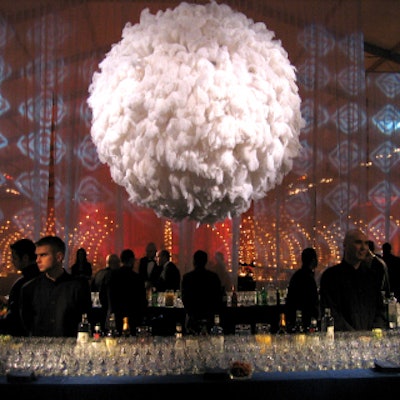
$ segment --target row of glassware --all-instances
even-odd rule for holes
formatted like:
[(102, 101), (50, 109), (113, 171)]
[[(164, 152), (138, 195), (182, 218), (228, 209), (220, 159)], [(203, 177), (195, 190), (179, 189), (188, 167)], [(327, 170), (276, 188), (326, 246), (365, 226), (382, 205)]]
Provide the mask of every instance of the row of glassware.
[[(285, 304), (285, 301), (287, 293), (287, 288), (281, 289), (277, 289), (274, 287), (270, 287), (266, 286), (258, 290), (248, 291), (226, 291), (226, 303), (228, 307), (234, 306), (244, 306), (269, 305), (273, 306), (279, 304)], [(174, 291), (170, 290), (165, 292), (149, 292), (148, 301), (149, 306), (154, 307), (170, 307), (183, 308), (183, 304), (180, 291)], [(100, 309), (101, 305), (98, 292), (92, 292), (92, 306)], [(232, 296), (236, 297), (234, 304), (232, 301)]]
[(159, 336), (134, 336), (127, 338), (104, 338), (100, 341), (92, 341), (79, 346), (74, 338), (14, 338), (7, 336), (0, 337), (0, 374), (4, 375), (15, 370), (32, 372), (38, 376), (115, 376), (201, 374), (211, 370), (226, 370), (236, 361), (250, 364), (253, 372), (301, 371), (370, 368), (374, 366), (374, 360), (378, 358), (400, 364), (400, 338), (399, 331), (385, 331), (379, 336), (370, 332), (336, 333), (334, 342), (327, 341), (320, 335), (304, 336), (301, 340), (295, 335), (277, 336), (264, 331), (254, 335), (247, 334), (226, 335), (216, 341), (210, 336), (184, 336), (179, 338)]

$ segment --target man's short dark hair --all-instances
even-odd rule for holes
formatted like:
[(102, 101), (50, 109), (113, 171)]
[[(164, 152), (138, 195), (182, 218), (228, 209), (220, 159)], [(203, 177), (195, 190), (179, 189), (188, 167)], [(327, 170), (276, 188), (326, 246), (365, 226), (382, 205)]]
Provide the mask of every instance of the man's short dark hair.
[(208, 260), (208, 256), (206, 252), (202, 250), (198, 250), (194, 253), (193, 258), (193, 264), (195, 267), (196, 268), (205, 268), (206, 265)]
[(45, 236), (39, 239), (36, 243), (36, 247), (50, 245), (55, 252), (61, 252), (65, 255), (66, 250), (66, 246), (64, 241), (59, 237), (58, 236), (54, 236), (48, 235), (50, 236)]
[(120, 255), (120, 260), (122, 264), (128, 263), (135, 259), (135, 255), (133, 251), (134, 250), (128, 249), (123, 249)]
[(29, 260), (34, 261), (36, 260), (36, 254), (35, 252), (36, 248), (35, 244), (32, 240), (25, 238), (24, 238), (15, 242), (10, 245), (11, 250), (15, 252), (18, 256), (21, 259), (24, 255), (28, 255), (29, 259)]
[(307, 265), (308, 266), (313, 260), (317, 260), (317, 254), (315, 249), (311, 247), (307, 248), (305, 248), (302, 252), (301, 257), (303, 265)]
[(382, 246), (382, 251), (389, 253), (391, 252), (392, 248), (391, 244), (389, 242), (385, 242)]
[(169, 260), (170, 260), (170, 252), (168, 250), (164, 249), (160, 251), (158, 255), (159, 255), (160, 258), (163, 257)]

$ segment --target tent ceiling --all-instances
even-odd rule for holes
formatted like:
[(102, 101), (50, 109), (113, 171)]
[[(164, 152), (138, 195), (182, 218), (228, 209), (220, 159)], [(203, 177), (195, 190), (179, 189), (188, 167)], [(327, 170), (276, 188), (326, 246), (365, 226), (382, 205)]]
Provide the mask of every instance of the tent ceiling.
[[(400, 15), (400, 6), (398, 0), (361, 0), (361, 11), (365, 48), (365, 66), (366, 72), (400, 72), (400, 31), (399, 27)], [(31, 15), (31, 11), (37, 8), (43, 9), (47, 4), (51, 4), (54, 0), (3, 0), (0, 5), (0, 12), (6, 14), (14, 14), (19, 11), (21, 18), (25, 15)], [(333, 1), (321, 0), (321, 5), (326, 5), (338, 7), (346, 7), (347, 2), (352, 0), (341, 0)], [(62, 8), (62, 3), (69, 5), (73, 4), (77, 1), (71, 0), (57, 0)], [(293, 10), (300, 3), (303, 7), (304, 4), (295, 0)]]
[(400, 16), (400, 3), (396, 0), (385, 0), (379, 2), (375, 0), (362, 0), (362, 22), (364, 35), (365, 49), (365, 67), (367, 72), (400, 72), (400, 30), (399, 26)]

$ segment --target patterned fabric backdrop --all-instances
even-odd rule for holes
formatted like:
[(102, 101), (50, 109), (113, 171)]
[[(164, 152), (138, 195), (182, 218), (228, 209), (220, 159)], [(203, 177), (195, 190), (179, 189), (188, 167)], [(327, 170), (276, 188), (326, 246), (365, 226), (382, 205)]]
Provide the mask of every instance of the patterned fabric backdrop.
[(112, 181), (108, 167), (100, 162), (90, 135), (91, 114), (87, 104), (88, 90), (93, 74), (112, 45), (120, 40), (123, 27), (128, 22), (137, 23), (142, 10), (148, 7), (152, 13), (177, 6), (180, 2), (168, 1), (80, 0), (19, 2), (4, 0), (0, 8), (0, 275), (12, 272), (9, 244), (22, 237), (37, 239), (48, 232), (60, 235), (69, 245), (68, 266), (72, 264), (77, 248), (84, 247), (96, 270), (104, 266), (105, 255), (130, 246), (138, 257), (143, 256), (147, 242), (151, 241), (170, 250), (182, 273), (192, 268), (191, 256), (199, 247), (208, 251), (211, 261), (216, 251), (222, 251), (235, 274), (240, 264), (252, 264), (256, 278), (285, 285), (293, 270), (299, 267), (301, 249), (310, 246), (316, 247), (320, 260), (319, 272), (341, 258), (343, 233), (353, 225), (364, 229), (379, 249), (384, 241), (391, 241), (395, 255), (400, 252), (399, 223), (399, 174), (395, 173), (399, 161), (400, 99), (400, 73), (366, 74), (364, 67), (363, 36), (360, 26), (360, 0), (348, 2), (327, 0), (322, 3), (316, 0), (225, 1), (233, 8), (266, 25), (282, 43), (296, 69), (302, 104), (302, 114), (307, 122), (300, 137), (303, 148), (292, 169), (281, 184), (239, 218), (230, 219), (211, 225), (197, 225), (192, 221), (177, 222), (157, 217), (153, 211), (129, 203), (126, 191)]

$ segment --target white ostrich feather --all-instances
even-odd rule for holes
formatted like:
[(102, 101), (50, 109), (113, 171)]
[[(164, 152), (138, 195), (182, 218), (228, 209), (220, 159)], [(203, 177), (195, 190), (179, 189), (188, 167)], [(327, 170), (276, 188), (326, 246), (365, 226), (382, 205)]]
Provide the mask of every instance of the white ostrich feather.
[(99, 65), (99, 71), (94, 74), (89, 90), (88, 103), (92, 111), (91, 136), (102, 162), (108, 164), (114, 181), (125, 188), (131, 201), (139, 205), (152, 208), (158, 215), (179, 221), (186, 218), (202, 223), (212, 223), (236, 216), (248, 210), (252, 201), (264, 198), (267, 192), (282, 182), (283, 177), (291, 170), (293, 161), (300, 151), (299, 134), (304, 124), (300, 111), (300, 99), (296, 83), (295, 68), (290, 64), (287, 53), (264, 23), (257, 23), (224, 4), (219, 5), (213, 1), (205, 5), (197, 5), (184, 2), (175, 8), (151, 14), (148, 9), (143, 10), (138, 24), (127, 23), (123, 30), (121, 41), (115, 44)]

